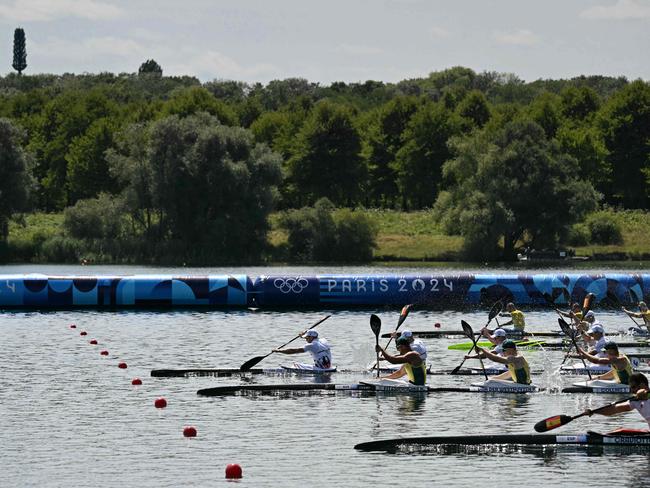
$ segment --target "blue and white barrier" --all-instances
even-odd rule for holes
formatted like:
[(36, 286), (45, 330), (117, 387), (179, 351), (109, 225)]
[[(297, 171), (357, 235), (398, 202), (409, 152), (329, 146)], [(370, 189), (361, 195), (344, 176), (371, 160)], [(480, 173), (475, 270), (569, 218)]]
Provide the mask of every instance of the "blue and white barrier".
[(335, 308), (373, 306), (401, 306), (407, 303), (434, 308), (460, 308), (468, 306), (494, 303), (498, 299), (513, 301), (519, 305), (548, 305), (545, 295), (550, 296), (556, 305), (566, 304), (566, 294), (573, 301), (581, 302), (587, 293), (593, 293), (598, 303), (613, 293), (622, 304), (632, 304), (650, 296), (650, 274), (627, 274), (614, 273), (598, 275), (564, 274), (472, 274), (399, 276), (391, 275), (346, 276), (336, 275), (302, 276), (266, 276), (252, 277), (241, 275), (180, 276), (164, 275), (102, 276), (48, 276), (39, 274), (21, 275), (0, 275), (0, 308), (57, 308), (70, 309), (83, 307), (104, 308), (149, 308), (204, 307), (221, 308), (238, 307)]

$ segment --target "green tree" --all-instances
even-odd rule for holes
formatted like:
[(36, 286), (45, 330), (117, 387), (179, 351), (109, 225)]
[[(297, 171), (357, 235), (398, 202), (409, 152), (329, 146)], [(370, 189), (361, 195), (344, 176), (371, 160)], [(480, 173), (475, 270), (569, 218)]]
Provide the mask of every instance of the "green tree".
[[(459, 233), (465, 238), (465, 251), (472, 259), (515, 259), (515, 245), (521, 241), (538, 248), (554, 245), (567, 233), (570, 225), (596, 207), (597, 195), (591, 184), (576, 177), (578, 166), (574, 159), (561, 152), (558, 143), (546, 139), (543, 129), (532, 121), (519, 120), (508, 124), (496, 133), (485, 131), (452, 142), (455, 157), (445, 164), (444, 173), (453, 183), (448, 190), (439, 196), (435, 209), (448, 232)], [(503, 241), (503, 249), (499, 248), (499, 241)]]
[(477, 90), (473, 90), (461, 101), (457, 108), (457, 113), (464, 119), (470, 123), (470, 129), (477, 127), (482, 128), (489, 120), (491, 116), (491, 113), (489, 105), (483, 93)]
[(361, 157), (361, 140), (359, 132), (354, 123), (352, 110), (325, 101), (318, 104), (296, 137), (294, 155), (288, 162), (288, 176), (292, 183), (299, 203), (305, 199), (308, 203), (322, 197), (327, 197), (336, 204), (350, 206), (360, 200), (362, 185), (365, 179), (367, 169)]
[(12, 67), (17, 71), (19, 75), (26, 69), (27, 65), (27, 60), (26, 39), (24, 30), (21, 28), (16, 28), (14, 32), (13, 59)]
[(8, 222), (13, 212), (22, 210), (26, 207), (29, 185), (29, 179), (27, 172), (29, 157), (22, 147), (21, 142), (23, 135), (8, 119), (0, 118), (0, 241), (6, 242), (8, 231)]
[(550, 138), (554, 137), (561, 123), (560, 100), (558, 96), (548, 92), (544, 92), (535, 99), (528, 108), (528, 117), (541, 126), (544, 130), (546, 137)]
[[(219, 262), (249, 262), (259, 260), (266, 246), (267, 216), (272, 209), (276, 194), (276, 186), (280, 181), (280, 157), (263, 145), (256, 145), (250, 132), (240, 128), (233, 128), (221, 125), (215, 117), (203, 113), (182, 118), (170, 116), (153, 123), (142, 136), (141, 130), (132, 129), (118, 143), (118, 150), (108, 154), (114, 173), (126, 175), (121, 181), (125, 189), (125, 201), (130, 204), (151, 206), (155, 221), (150, 227), (157, 232), (149, 234), (163, 258), (194, 263)], [(148, 199), (134, 200), (132, 196), (143, 185)], [(139, 212), (142, 208), (132, 208), (132, 212)], [(140, 147), (144, 139), (144, 150)]]
[(158, 78), (162, 77), (163, 73), (162, 67), (153, 59), (149, 59), (141, 64), (138, 70), (138, 76), (145, 76), (156, 77)]
[(585, 86), (580, 87), (569, 86), (560, 93), (561, 101), (560, 106), (562, 115), (566, 118), (581, 122), (597, 112), (600, 106), (600, 99), (594, 89)]
[(398, 185), (405, 209), (410, 205), (416, 208), (423, 208), (429, 206), (435, 201), (441, 181), (441, 169), (444, 162), (449, 158), (451, 154), (447, 145), (449, 138), (459, 133), (461, 126), (461, 122), (458, 116), (441, 104), (428, 102), (421, 106), (417, 112), (412, 116), (403, 135), (404, 145), (397, 153), (394, 168), (397, 173)]
[(418, 108), (417, 98), (400, 96), (387, 103), (379, 109), (377, 116), (372, 118), (377, 121), (368, 129), (368, 153), (366, 157), (369, 170), (369, 187), (371, 199), (378, 205), (383, 202), (393, 204), (398, 195), (397, 174), (394, 168), (397, 153), (404, 143), (403, 134), (411, 118)]
[(82, 136), (75, 138), (71, 143), (65, 158), (67, 162), (67, 174), (69, 198), (75, 202), (80, 199), (94, 198), (101, 192), (115, 192), (115, 181), (109, 173), (109, 166), (104, 153), (113, 146), (115, 127), (109, 119), (103, 118), (93, 122)]
[(612, 169), (611, 184), (605, 194), (607, 201), (628, 208), (650, 208), (650, 85), (638, 79), (613, 95), (602, 108), (598, 116), (597, 124), (602, 134), (608, 153), (607, 160)]
[(217, 117), (222, 124), (232, 126), (237, 125), (237, 117), (233, 110), (223, 102), (217, 99), (206, 89), (202, 87), (190, 87), (176, 92), (163, 107), (163, 113), (166, 115), (176, 115), (183, 117), (196, 114), (200, 112), (205, 112)]

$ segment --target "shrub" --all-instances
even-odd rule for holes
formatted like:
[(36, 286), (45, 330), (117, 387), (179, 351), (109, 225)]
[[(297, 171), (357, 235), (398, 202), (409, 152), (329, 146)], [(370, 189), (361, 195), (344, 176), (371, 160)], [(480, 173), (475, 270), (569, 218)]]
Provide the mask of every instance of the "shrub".
[(280, 218), (280, 225), (288, 232), (288, 254), (290, 259), (301, 261), (336, 262), (366, 262), (372, 260), (377, 232), (376, 226), (365, 214), (357, 213), (347, 209), (335, 211), (331, 202), (324, 198), (317, 201), (314, 207), (305, 207), (301, 209), (288, 211)]
[(587, 220), (586, 224), (589, 230), (592, 243), (605, 245), (616, 244), (622, 244), (623, 240), (621, 226), (612, 214), (604, 212), (598, 212), (591, 215)]
[(575, 224), (569, 228), (566, 240), (567, 243), (572, 246), (587, 246), (591, 239), (591, 234), (589, 229), (586, 224)]

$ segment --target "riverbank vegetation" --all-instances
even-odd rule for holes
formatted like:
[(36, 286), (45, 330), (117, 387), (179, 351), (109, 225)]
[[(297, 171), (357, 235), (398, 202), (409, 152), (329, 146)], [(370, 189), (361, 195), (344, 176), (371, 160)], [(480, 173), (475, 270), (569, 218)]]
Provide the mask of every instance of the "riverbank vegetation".
[(368, 82), (324, 86), (301, 79), (276, 80), (264, 85), (221, 80), (203, 83), (192, 77), (166, 77), (157, 63), (155, 70), (141, 68), (137, 74), (0, 76), (0, 259), (5, 261), (128, 262), (213, 265), (267, 262), (366, 262), (372, 260), (512, 260), (521, 249), (571, 247), (579, 254), (600, 257), (636, 258), (650, 253), (647, 242), (650, 202), (650, 86), (646, 81), (597, 76), (525, 82), (513, 75), (454, 68), (397, 83)]

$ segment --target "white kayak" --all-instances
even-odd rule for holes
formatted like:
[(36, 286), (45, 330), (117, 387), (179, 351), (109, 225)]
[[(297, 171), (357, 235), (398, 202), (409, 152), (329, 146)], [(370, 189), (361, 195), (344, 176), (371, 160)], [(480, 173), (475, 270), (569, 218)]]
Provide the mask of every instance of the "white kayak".
[(310, 374), (315, 375), (332, 373), (337, 371), (337, 367), (325, 368), (318, 368), (311, 364), (301, 363), (295, 362), (290, 365), (281, 365), (281, 367), (284, 371), (293, 373), (298, 374)]
[(519, 392), (523, 393), (528, 392), (534, 392), (539, 391), (539, 387), (533, 384), (527, 385), (508, 380), (490, 379), (480, 383), (472, 383), (471, 386), (480, 388), (487, 392), (505, 392), (509, 393), (514, 392), (514, 393)]
[(394, 379), (381, 379), (377, 380), (368, 380), (360, 381), (359, 384), (373, 387), (375, 391), (394, 392), (400, 392), (417, 393), (421, 392), (426, 393), (430, 390), (426, 385), (415, 385), (405, 381)]
[(606, 373), (611, 370), (611, 367), (607, 365), (588, 364), (586, 369), (582, 362), (577, 362), (573, 364), (561, 366), (560, 371), (561, 374), (581, 375), (585, 375), (589, 373), (594, 374), (602, 374)]
[(630, 391), (629, 386), (612, 380), (602, 380), (598, 379), (596, 380), (592, 380), (573, 383), (573, 387), (583, 388), (595, 393), (629, 393)]

